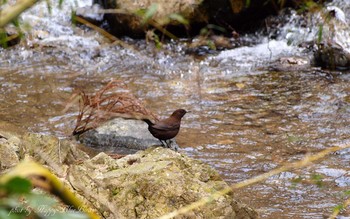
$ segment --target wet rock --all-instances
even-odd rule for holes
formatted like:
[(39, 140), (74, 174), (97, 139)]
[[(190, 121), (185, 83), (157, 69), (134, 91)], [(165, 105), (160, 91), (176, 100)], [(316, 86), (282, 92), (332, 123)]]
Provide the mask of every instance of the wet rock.
[(342, 70), (346, 70), (350, 68), (350, 54), (345, 48), (340, 45), (334, 43), (328, 42), (324, 42), (326, 43), (321, 43), (317, 44), (317, 49), (314, 55), (316, 65), (327, 68), (334, 69)]
[[(212, 169), (207, 165), (187, 157), (171, 150), (159, 147), (153, 147), (144, 151), (140, 151), (136, 154), (130, 155), (118, 160), (114, 160), (104, 153), (99, 154), (93, 158), (76, 165), (72, 165), (69, 170), (69, 180), (72, 186), (81, 194), (92, 203), (98, 203), (97, 205), (104, 217), (111, 218), (156, 218), (200, 199), (208, 196), (213, 192), (217, 191), (226, 187), (227, 185), (220, 177), (217, 172)], [(199, 209), (189, 213), (186, 217), (194, 218), (257, 218), (256, 212), (233, 199), (232, 194), (228, 194), (210, 203)], [(177, 218), (186, 218), (180, 216)]]
[(80, 160), (85, 160), (90, 157), (83, 151), (79, 149), (77, 144), (73, 141), (67, 140), (61, 140), (55, 137), (44, 135), (37, 134), (33, 133), (28, 133), (22, 136), (22, 141), (24, 153), (33, 157), (37, 161), (41, 163), (50, 167), (54, 172), (60, 176), (65, 176), (69, 165)]
[(306, 70), (310, 69), (311, 66), (310, 61), (307, 57), (302, 57), (292, 56), (290, 57), (282, 57), (270, 64), (269, 69), (269, 70), (278, 71), (297, 71)]
[(218, 51), (226, 49), (232, 49), (234, 46), (234, 41), (229, 38), (223, 36), (217, 35), (211, 35), (209, 36), (200, 36), (193, 39), (186, 50), (186, 54), (192, 54), (200, 56), (211, 54), (215, 54)]
[(100, 13), (100, 12), (102, 8), (99, 4), (94, 4), (91, 6), (87, 6), (79, 8), (76, 11), (76, 16), (78, 16), (82, 17), (92, 23), (98, 25), (102, 23), (103, 19), (103, 13)]
[[(107, 122), (101, 126), (93, 130), (88, 131), (79, 136), (79, 140), (84, 144), (91, 147), (101, 150), (121, 154), (129, 154), (137, 152), (137, 151), (146, 149), (153, 146), (161, 146), (161, 142), (155, 138), (149, 133), (147, 124), (140, 120), (125, 119), (121, 118), (117, 118)], [(172, 140), (171, 147), (173, 150), (177, 150), (178, 146), (174, 140)]]
[(2, 131), (0, 131), (0, 172), (11, 167), (15, 166), (19, 161), (19, 157), (20, 139), (16, 136), (10, 133)]
[[(6, 36), (1, 38), (1, 42), (0, 47), (10, 47), (16, 45), (20, 42), (21, 38), (21, 37), (16, 28), (12, 27), (6, 27), (4, 31), (5, 31), (4, 35)], [(0, 32), (1, 34), (1, 29)]]
[(321, 24), (322, 28), (322, 32), (315, 46), (316, 48), (314, 55), (315, 60), (315, 64), (322, 67), (333, 69), (344, 70), (349, 69), (350, 65), (350, 46), (349, 39), (350, 35), (349, 31), (349, 26), (346, 20), (344, 13), (341, 9), (331, 6), (333, 7), (327, 7), (323, 15), (323, 20)]
[(188, 1), (184, 0), (157, 1), (134, 1), (124, 0), (114, 1), (110, 0), (104, 1), (98, 0), (94, 0), (94, 3), (100, 4), (106, 9), (116, 9), (118, 13), (111, 13), (105, 14), (105, 18), (108, 22), (113, 33), (117, 35), (122, 35), (143, 36), (147, 28), (148, 24), (143, 24), (140, 16), (135, 15), (142, 10), (146, 10), (151, 7), (152, 4), (157, 5), (157, 9), (153, 17), (157, 24), (161, 26), (168, 25), (179, 25), (180, 23), (175, 19), (171, 19), (171, 15), (177, 14), (182, 16), (185, 19), (192, 21), (198, 21), (202, 22), (206, 19), (198, 12), (201, 4), (203, 0), (192, 0)]
[[(121, 36), (126, 35), (136, 37), (144, 37), (146, 30), (155, 28), (159, 30), (163, 28), (167, 29), (178, 37), (179, 34), (188, 36), (189, 33), (198, 34), (201, 29), (206, 28), (212, 28), (207, 25), (208, 23), (218, 25), (216, 26), (227, 30), (240, 29), (247, 31), (247, 28), (256, 28), (263, 24), (263, 19), (272, 14), (276, 14), (278, 10), (275, 3), (256, 0), (249, 1), (249, 5), (245, 0), (236, 0), (232, 1), (222, 0), (196, 0), (146, 1), (144, 0), (140, 1), (120, 0), (116, 1), (110, 0), (105, 1), (99, 0), (94, 0), (92, 4), (101, 4), (106, 11), (105, 18), (109, 24), (109, 28), (114, 35)], [(142, 23), (142, 13), (148, 13), (152, 15), (152, 10), (155, 14), (152, 16), (153, 22)], [(288, 1), (280, 5), (280, 8), (299, 5), (295, 3)], [(153, 8), (156, 4), (158, 7)]]

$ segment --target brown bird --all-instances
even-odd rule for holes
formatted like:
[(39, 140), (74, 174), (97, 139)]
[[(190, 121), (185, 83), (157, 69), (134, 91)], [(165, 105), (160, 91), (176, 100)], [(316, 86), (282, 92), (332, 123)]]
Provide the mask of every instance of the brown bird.
[(177, 135), (179, 131), (182, 117), (187, 113), (187, 111), (183, 109), (176, 109), (169, 118), (162, 120), (158, 121), (154, 123), (148, 119), (143, 119), (148, 125), (148, 129), (152, 135), (156, 138), (160, 140), (160, 141), (165, 147), (169, 147), (167, 140), (174, 138)]

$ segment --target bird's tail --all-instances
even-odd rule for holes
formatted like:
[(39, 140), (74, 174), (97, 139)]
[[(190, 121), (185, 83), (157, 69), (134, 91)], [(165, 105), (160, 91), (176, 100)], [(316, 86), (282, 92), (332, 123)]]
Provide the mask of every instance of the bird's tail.
[(154, 125), (154, 124), (150, 119), (144, 118), (145, 119), (141, 119), (148, 124), (150, 126)]

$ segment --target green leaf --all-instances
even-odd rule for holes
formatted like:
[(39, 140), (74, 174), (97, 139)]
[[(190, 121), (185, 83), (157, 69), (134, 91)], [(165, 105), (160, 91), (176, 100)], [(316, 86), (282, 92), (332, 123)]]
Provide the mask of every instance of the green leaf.
[(343, 204), (340, 204), (338, 205), (333, 208), (333, 211), (340, 211), (344, 209), (344, 208)]
[(16, 18), (12, 20), (12, 24), (16, 27), (19, 28), (20, 27), (20, 23), (18, 18)]
[(52, 219), (68, 219), (66, 218), (73, 219), (88, 219), (89, 217), (85, 214), (81, 212), (75, 211), (67, 211), (63, 213), (57, 213), (53, 215), (53, 216), (49, 218)]
[(0, 218), (13, 219), (21, 219), (25, 217), (25, 215), (12, 212), (4, 209), (0, 209)]
[(50, 208), (54, 206), (56, 204), (58, 204), (58, 201), (55, 199), (49, 196), (42, 194), (31, 193), (26, 196), (26, 199), (28, 203), (31, 207), (35, 209), (40, 208)]
[(174, 14), (170, 14), (169, 17), (170, 19), (175, 20), (184, 25), (188, 25), (189, 23), (190, 22), (181, 15), (176, 13), (172, 13)]
[[(22, 195), (11, 195), (11, 197), (2, 199), (0, 205), (0, 218), (19, 219), (25, 218), (29, 213), (30, 215), (30, 211), (27, 207), (23, 206), (23, 203), (19, 200), (24, 196)], [(4, 214), (6, 214), (6, 217), (3, 217)]]
[(58, 4), (60, 9), (62, 9), (62, 5), (64, 1), (65, 0), (59, 0), (59, 4)]
[(345, 192), (344, 190), (344, 195), (350, 195), (350, 190), (346, 190)]
[(218, 31), (222, 32), (226, 32), (226, 29), (220, 26), (212, 24), (208, 24), (207, 27), (209, 29), (217, 30)]
[(142, 18), (142, 24), (144, 24), (148, 22), (154, 15), (157, 12), (158, 8), (158, 4), (152, 4), (152, 5), (148, 7), (144, 14)]
[(204, 36), (208, 34), (209, 34), (209, 32), (208, 28), (202, 28), (200, 31), (200, 35)]
[(77, 24), (76, 17), (76, 11), (72, 10), (71, 13), (71, 21), (75, 26)]
[(317, 41), (319, 44), (322, 40), (323, 32), (323, 27), (322, 23), (319, 27), (318, 36)]
[(313, 174), (311, 177), (311, 178), (315, 184), (319, 187), (322, 187), (323, 186), (323, 182), (322, 179), (323, 179), (322, 175), (318, 174)]
[(3, 30), (5, 29), (0, 29), (0, 47), (7, 48), (7, 35), (5, 31)]
[(0, 211), (0, 218), (8, 218), (9, 217), (8, 210), (7, 212), (4, 208), (3, 210), (1, 206)]
[(19, 177), (14, 177), (8, 181), (5, 185), (5, 189), (10, 193), (20, 193), (20, 194), (24, 193), (28, 193), (31, 191), (32, 187), (32, 185), (30, 181), (26, 179)]
[(293, 184), (294, 182), (296, 184), (297, 183), (301, 183), (303, 179), (301, 176), (298, 176), (298, 178), (295, 178), (291, 180)]
[(52, 15), (52, 5), (50, 0), (46, 0), (47, 9), (50, 15), (51, 13)]

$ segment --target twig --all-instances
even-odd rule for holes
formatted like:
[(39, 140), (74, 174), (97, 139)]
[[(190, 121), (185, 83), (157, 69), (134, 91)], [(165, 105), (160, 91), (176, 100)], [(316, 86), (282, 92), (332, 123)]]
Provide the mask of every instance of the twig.
[(14, 5), (9, 5), (1, 10), (0, 13), (0, 28), (4, 27), (14, 19), (19, 16), (22, 12), (29, 8), (37, 2), (39, 1), (35, 0), (19, 0), (21, 1), (17, 1)]
[(338, 215), (342, 209), (344, 209), (348, 206), (350, 205), (350, 198), (346, 199), (348, 200), (345, 200), (341, 206), (341, 208), (336, 208), (333, 212), (331, 216), (330, 215), (329, 219), (335, 219)]
[[(10, 171), (0, 177), (0, 183), (6, 183), (14, 177), (25, 177), (30, 180), (34, 178), (33, 184), (38, 186), (44, 189), (50, 190), (50, 193), (55, 195), (67, 205), (72, 207), (77, 210), (82, 211), (91, 219), (99, 219), (100, 217), (90, 208), (84, 204), (81, 200), (76, 197), (74, 193), (67, 188), (57, 177), (46, 168), (39, 164), (29, 160), (24, 160), (17, 165)], [(36, 180), (41, 178), (46, 179), (46, 182), (40, 181)]]
[[(133, 119), (144, 119), (157, 120), (157, 117), (151, 112), (134, 96), (127, 89), (125, 84), (117, 80), (113, 80), (107, 84), (93, 95), (89, 95), (82, 91), (78, 94), (79, 98), (79, 113), (77, 116), (77, 121), (72, 135), (79, 135), (91, 129), (95, 128), (104, 122), (111, 119), (118, 117)], [(71, 100), (76, 102), (76, 94), (74, 94)], [(73, 104), (68, 104), (69, 108)], [(67, 106), (65, 110), (68, 110)]]
[(59, 142), (61, 142), (59, 138), (58, 140), (58, 148), (59, 160), (60, 164), (62, 164), (61, 153), (61, 143)]

